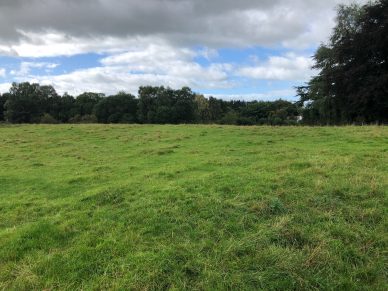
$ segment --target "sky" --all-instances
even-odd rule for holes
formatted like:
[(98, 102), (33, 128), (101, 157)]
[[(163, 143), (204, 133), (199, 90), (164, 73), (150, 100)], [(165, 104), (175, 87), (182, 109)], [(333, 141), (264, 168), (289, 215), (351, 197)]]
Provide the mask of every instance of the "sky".
[(175, 89), (186, 86), (199, 93), (225, 99), (262, 100), (272, 100), (279, 99), (296, 100), (294, 87), (305, 83), (316, 72), (310, 68), (313, 63), (312, 56), (320, 43), (327, 41), (335, 23), (336, 7), (341, 4), (364, 1), (336, 0), (124, 0), (0, 0), (0, 92), (7, 92), (12, 82), (36, 82), (47, 85), (53, 85), (59, 94), (67, 93), (75, 95), (88, 91), (110, 94), (125, 91), (136, 95), (140, 85), (167, 86)]

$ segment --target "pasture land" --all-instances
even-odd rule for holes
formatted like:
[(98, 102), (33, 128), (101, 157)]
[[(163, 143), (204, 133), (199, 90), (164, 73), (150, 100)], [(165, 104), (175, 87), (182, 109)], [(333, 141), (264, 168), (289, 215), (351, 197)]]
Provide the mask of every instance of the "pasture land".
[(76, 289), (189, 290), (291, 290), (387, 290), (388, 127), (274, 127), (110, 125), (32, 125), (0, 126), (0, 290), (72, 290)]

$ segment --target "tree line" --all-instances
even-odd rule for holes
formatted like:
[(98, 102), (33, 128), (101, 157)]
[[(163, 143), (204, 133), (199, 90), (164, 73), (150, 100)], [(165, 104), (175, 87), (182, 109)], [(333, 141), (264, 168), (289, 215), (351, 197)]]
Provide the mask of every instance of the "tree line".
[(202, 95), (194, 93), (190, 88), (186, 87), (176, 90), (170, 88), (145, 86), (139, 88), (138, 96), (123, 92), (111, 96), (90, 92), (86, 92), (74, 97), (68, 94), (59, 95), (53, 87), (25, 82), (23, 83), (14, 83), (8, 93), (0, 95), (0, 121), (6, 121), (12, 123), (136, 123), (153, 124), (212, 123), (242, 125), (257, 125), (261, 124), (280, 125), (288, 125), (297, 124), (299, 109), (295, 103), (283, 100), (278, 100), (270, 102), (258, 101), (227, 101), (211, 97), (207, 98)]
[(338, 8), (337, 23), (330, 38), (329, 42), (320, 46), (314, 55), (315, 67), (320, 73), (314, 77), (305, 85), (297, 88), (298, 95), (300, 96), (299, 105), (303, 108), (302, 112), (304, 122), (310, 124), (348, 124), (377, 123), (384, 124), (388, 123), (388, 0), (372, 1), (365, 5), (361, 6), (354, 4), (346, 6), (342, 5)]

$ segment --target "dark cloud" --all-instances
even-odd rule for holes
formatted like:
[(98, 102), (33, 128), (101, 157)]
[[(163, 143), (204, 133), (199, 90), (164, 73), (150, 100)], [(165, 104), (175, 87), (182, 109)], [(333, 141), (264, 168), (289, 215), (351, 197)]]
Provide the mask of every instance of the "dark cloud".
[[(48, 30), (60, 32), (73, 37), (87, 38), (108, 36), (117, 37), (140, 36), (156, 36), (184, 44), (201, 44), (211, 46), (277, 45), (302, 36), (314, 27), (314, 21), (320, 26), (330, 26), (333, 7), (340, 1), (336, 0), (318, 1), (312, 0), (158, 0), (28, 0), (1, 0), (0, 5), (0, 35), (1, 45), (13, 44), (23, 39), (21, 31), (40, 33)], [(313, 36), (306, 36), (304, 41), (309, 42), (309, 38), (315, 40)]]

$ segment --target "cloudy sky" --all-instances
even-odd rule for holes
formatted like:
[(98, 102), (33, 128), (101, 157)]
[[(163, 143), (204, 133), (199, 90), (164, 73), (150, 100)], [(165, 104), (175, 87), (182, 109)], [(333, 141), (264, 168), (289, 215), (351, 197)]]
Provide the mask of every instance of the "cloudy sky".
[(68, 92), (75, 95), (85, 91), (93, 91), (109, 94), (124, 90), (136, 94), (138, 87), (144, 85), (162, 85), (174, 88), (188, 86), (197, 92), (224, 98), (269, 100), (279, 98), (295, 100), (293, 86), (302, 84), (314, 73), (311, 69), (311, 57), (319, 44), (327, 39), (334, 24), (335, 8), (338, 4), (354, 2), (347, 0), (140, 0), (0, 0), (0, 92), (8, 91), (11, 82), (28, 81), (54, 85), (59, 93)]

